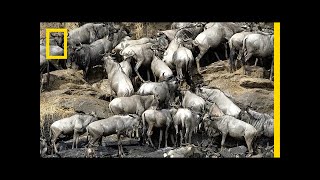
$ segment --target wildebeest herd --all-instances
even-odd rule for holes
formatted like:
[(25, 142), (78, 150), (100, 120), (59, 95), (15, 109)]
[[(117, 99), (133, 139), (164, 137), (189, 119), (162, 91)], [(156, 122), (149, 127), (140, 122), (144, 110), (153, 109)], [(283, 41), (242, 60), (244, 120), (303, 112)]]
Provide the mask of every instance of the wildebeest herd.
[[(138, 39), (131, 39), (130, 30), (124, 26), (113, 23), (87, 23), (68, 32), (67, 42), (68, 54), (68, 60), (59, 60), (57, 64), (45, 58), (45, 39), (40, 39), (40, 94), (44, 88), (43, 73), (48, 73), (46, 86), (49, 86), (50, 71), (57, 69), (63, 69), (70, 68), (82, 70), (84, 79), (88, 82), (88, 74), (90, 69), (97, 65), (103, 65), (115, 98), (109, 102), (109, 108), (113, 116), (106, 119), (98, 119), (94, 112), (87, 114), (80, 113), (54, 122), (50, 128), (51, 141), (54, 153), (57, 153), (56, 142), (60, 135), (73, 134), (73, 143), (72, 148), (77, 147), (79, 136), (87, 132), (87, 152), (92, 152), (97, 143), (102, 146), (102, 138), (114, 134), (118, 136), (118, 152), (120, 157), (124, 156), (121, 140), (121, 135), (139, 139), (142, 144), (148, 143), (151, 147), (155, 147), (151, 137), (155, 127), (160, 129), (158, 148), (160, 148), (164, 133), (165, 147), (167, 147), (169, 135), (173, 145), (177, 147), (185, 143), (191, 143), (192, 135), (198, 131), (205, 132), (212, 137), (222, 134), (221, 149), (223, 148), (227, 135), (236, 138), (244, 138), (248, 148), (248, 156), (253, 153), (252, 144), (256, 138), (262, 135), (273, 138), (273, 117), (267, 114), (257, 112), (249, 108), (241, 109), (227, 96), (220, 89), (210, 89), (194, 83), (193, 78), (196, 74), (201, 74), (200, 62), (203, 58), (205, 53), (212, 48), (217, 59), (221, 59), (215, 49), (222, 44), (225, 48), (225, 56), (230, 58), (230, 73), (236, 70), (238, 61), (245, 67), (249, 59), (256, 58), (256, 63), (264, 58), (273, 57), (273, 34), (271, 33), (249, 31), (248, 27), (229, 22), (221, 22), (211, 23), (197, 22), (172, 23), (171, 29), (159, 31), (153, 38), (145, 37)], [(50, 42), (50, 55), (63, 55), (63, 33), (51, 33)], [(44, 147), (45, 142), (40, 139), (40, 154), (44, 154), (48, 150)], [(189, 85), (186, 89), (180, 88), (183, 81)], [(271, 66), (270, 81), (272, 79), (273, 60)], [(141, 74), (141, 68), (145, 71), (146, 77)], [(246, 67), (242, 69), (246, 74)]]

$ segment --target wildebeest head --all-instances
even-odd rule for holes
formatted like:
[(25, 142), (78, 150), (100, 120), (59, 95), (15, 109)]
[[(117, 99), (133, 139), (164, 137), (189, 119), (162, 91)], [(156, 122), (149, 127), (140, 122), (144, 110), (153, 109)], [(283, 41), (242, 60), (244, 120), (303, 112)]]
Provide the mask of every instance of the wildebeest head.
[(96, 36), (99, 40), (100, 39), (108, 35), (109, 35), (109, 31), (105, 24), (101, 23), (102, 24), (94, 24), (93, 27), (96, 34)]
[(143, 128), (142, 127), (141, 122), (141, 117), (139, 115), (135, 114), (129, 114), (129, 115), (132, 119), (132, 130), (133, 138), (134, 138), (138, 139), (139, 137), (139, 129)]
[(50, 33), (50, 35), (54, 40), (55, 42), (56, 40), (57, 45), (61, 47), (62, 47), (63, 42), (64, 38), (64, 33)]
[(240, 111), (239, 116), (240, 120), (245, 121), (243, 122), (248, 122), (250, 119), (250, 117), (248, 113), (246, 112), (248, 111), (242, 111), (244, 110)]
[(217, 103), (213, 103), (210, 108), (209, 112), (209, 116), (214, 117), (219, 117), (224, 115), (224, 114), (220, 108), (215, 104)]

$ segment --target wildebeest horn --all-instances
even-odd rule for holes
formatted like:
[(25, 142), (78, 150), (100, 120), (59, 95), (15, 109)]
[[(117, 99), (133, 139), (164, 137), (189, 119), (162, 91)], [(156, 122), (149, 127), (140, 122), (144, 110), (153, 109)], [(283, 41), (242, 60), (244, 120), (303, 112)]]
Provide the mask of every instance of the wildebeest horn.
[(116, 53), (116, 52), (113, 48), (110, 54), (111, 55), (115, 55)]
[(151, 46), (152, 51), (153, 50), (157, 50), (158, 49), (153, 47), (157, 45), (154, 44), (152, 45)]

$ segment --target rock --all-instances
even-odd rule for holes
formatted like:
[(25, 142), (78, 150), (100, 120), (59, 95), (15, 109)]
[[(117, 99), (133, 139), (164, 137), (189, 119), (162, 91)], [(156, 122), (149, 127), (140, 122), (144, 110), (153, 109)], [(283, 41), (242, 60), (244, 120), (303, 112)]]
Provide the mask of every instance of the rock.
[(245, 109), (246, 107), (250, 105), (252, 108), (252, 109), (261, 113), (266, 113), (272, 115), (274, 110), (274, 100), (273, 91), (269, 91), (261, 89), (258, 89), (254, 90), (249, 90), (244, 93), (240, 95), (234, 96), (233, 100), (241, 109)]
[(273, 90), (274, 86), (274, 85), (273, 81), (267, 80), (269, 79), (253, 78), (242, 78), (240, 81), (240, 86), (247, 88), (265, 88), (267, 89), (272, 88)]
[(224, 149), (218, 153), (224, 158), (235, 158), (235, 156), (229, 152), (230, 151), (226, 148), (222, 148)]
[(186, 158), (190, 157), (194, 154), (196, 146), (192, 144), (190, 145), (188, 145), (184, 147), (182, 147), (175, 149), (171, 150), (167, 153), (165, 153), (164, 152), (163, 157), (168, 158)]
[(88, 83), (94, 83), (99, 81), (105, 78), (107, 73), (105, 71), (103, 66), (101, 65), (97, 65), (99, 66), (94, 66), (93, 68), (89, 69), (87, 76), (88, 80)]
[[(50, 91), (60, 89), (60, 86), (64, 84), (70, 83), (77, 84), (85, 84), (86, 82), (83, 78), (83, 76), (82, 71), (78, 71), (71, 69), (65, 69), (63, 70), (59, 70), (50, 72), (50, 80), (49, 86), (46, 90)], [(47, 84), (46, 79), (47, 81), (47, 77), (45, 77), (49, 74), (45, 73), (47, 74), (44, 74), (44, 83)]]
[(221, 71), (225, 71), (225, 70), (229, 71), (229, 65), (228, 60), (223, 60), (225, 61), (220, 60), (220, 61), (215, 62), (211, 64), (208, 66), (205, 67), (207, 68), (200, 73), (210, 74)]
[(95, 98), (94, 97), (81, 95), (82, 96), (75, 96), (77, 97), (71, 96), (65, 96), (67, 97), (58, 102), (58, 105), (62, 107), (63, 108), (71, 108), (75, 110), (76, 112), (78, 111), (90, 114), (93, 110), (96, 113), (98, 118), (108, 118), (111, 114), (109, 113), (111, 113), (108, 107), (109, 103), (109, 102)]
[(247, 150), (248, 149), (244, 146), (238, 146), (236, 147), (230, 148), (229, 150), (231, 154), (235, 155), (239, 155), (240, 157), (244, 157)]
[(63, 93), (65, 94), (72, 95), (87, 95), (95, 97), (99, 99), (101, 99), (103, 96), (99, 89), (93, 87), (88, 84), (84, 84), (80, 85), (72, 83), (68, 83), (60, 86), (59, 89), (63, 90), (67, 90)]
[[(110, 85), (110, 81), (108, 79), (104, 79), (96, 83), (92, 84), (92, 87), (99, 90), (103, 95), (107, 96), (111, 96), (112, 92), (113, 92)], [(115, 94), (114, 92), (113, 94)]]

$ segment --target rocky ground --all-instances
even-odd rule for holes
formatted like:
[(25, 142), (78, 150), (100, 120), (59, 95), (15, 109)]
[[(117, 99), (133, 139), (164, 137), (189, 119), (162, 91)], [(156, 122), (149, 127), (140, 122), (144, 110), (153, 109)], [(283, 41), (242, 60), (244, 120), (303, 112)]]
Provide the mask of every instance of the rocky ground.
[[(83, 80), (82, 75), (82, 71), (76, 71), (71, 69), (54, 71), (50, 73), (50, 85), (45, 87), (45, 91), (40, 94), (40, 122), (41, 136), (49, 141), (49, 128), (52, 122), (65, 117), (69, 117), (79, 111), (87, 113), (95, 111), (99, 118), (106, 118), (111, 116), (108, 106), (110, 99), (111, 92), (108, 81), (105, 77), (101, 67), (97, 67), (93, 69), (95, 76), (91, 76), (89, 83)], [(250, 75), (242, 75), (242, 68), (233, 73), (229, 73), (228, 60), (215, 62), (202, 68), (202, 75), (197, 75), (194, 79), (196, 84), (201, 83), (205, 86), (218, 88), (222, 91), (241, 108), (251, 105), (254, 110), (263, 113), (267, 113), (273, 116), (273, 82), (268, 80), (269, 72), (260, 67), (250, 66)], [(204, 134), (198, 133), (193, 136), (192, 142), (193, 146), (187, 145), (177, 149), (170, 147), (156, 150), (146, 145), (142, 146), (137, 141), (127, 138), (123, 139), (123, 147), (126, 157), (142, 157), (146, 158), (157, 157), (198, 157), (209, 158), (232, 157), (245, 157), (246, 147), (244, 140), (235, 140), (227, 136), (226, 145), (226, 149), (220, 150), (221, 135), (212, 140)], [(69, 157), (74, 158), (85, 157), (86, 133), (81, 138), (78, 149), (71, 149), (72, 140), (62, 141), (58, 145), (60, 149), (60, 157)], [(96, 157), (117, 157), (117, 144), (115, 136), (110, 136), (103, 139), (103, 146), (95, 149)], [(258, 138), (254, 146), (255, 151), (253, 157), (273, 157), (273, 139)], [(156, 147), (159, 132), (155, 130), (153, 138)], [(46, 155), (43, 157), (59, 157), (56, 155)], [(48, 153), (51, 154), (51, 147), (48, 147)], [(168, 139), (168, 145), (172, 146), (171, 141)]]

